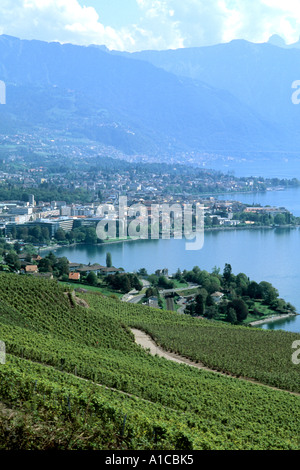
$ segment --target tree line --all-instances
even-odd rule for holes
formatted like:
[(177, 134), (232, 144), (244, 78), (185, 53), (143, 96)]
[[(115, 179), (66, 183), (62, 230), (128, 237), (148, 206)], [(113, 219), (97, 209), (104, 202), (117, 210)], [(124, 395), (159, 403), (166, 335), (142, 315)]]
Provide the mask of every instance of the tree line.
[(282, 314), (290, 312), (295, 314), (295, 307), (279, 297), (279, 291), (270, 283), (265, 281), (257, 282), (249, 279), (248, 275), (241, 273), (235, 276), (232, 272), (232, 266), (226, 263), (222, 274), (219, 269), (214, 268), (212, 273), (202, 270), (198, 267), (194, 267), (191, 271), (183, 271), (181, 277), (188, 282), (196, 283), (201, 286), (198, 294), (195, 298), (195, 301), (186, 306), (186, 313), (195, 316), (202, 316), (211, 319), (221, 319), (234, 324), (238, 324), (244, 322), (247, 318), (250, 312), (257, 316), (264, 316), (263, 310), (258, 307), (261, 305), (278, 314)]

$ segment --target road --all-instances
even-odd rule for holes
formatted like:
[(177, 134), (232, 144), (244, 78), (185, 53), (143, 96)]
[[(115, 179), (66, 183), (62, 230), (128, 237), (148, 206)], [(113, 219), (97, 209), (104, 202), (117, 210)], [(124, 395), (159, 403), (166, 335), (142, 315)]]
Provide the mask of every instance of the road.
[(270, 386), (255, 380), (247, 377), (237, 376), (233, 374), (228, 375), (228, 373), (215, 370), (210, 368), (199, 362), (196, 363), (189, 359), (178, 354), (174, 353), (168, 352), (163, 349), (156, 344), (149, 335), (142, 331), (137, 329), (131, 329), (132, 333), (133, 333), (135, 338), (135, 342), (150, 352), (151, 355), (156, 355), (172, 361), (178, 363), (183, 364), (199, 369), (205, 370), (231, 379), (232, 380), (236, 380), (249, 382), (261, 387), (268, 389), (277, 390), (288, 393), (292, 395), (299, 396), (300, 394), (296, 392), (291, 392), (287, 390), (282, 389)]
[(167, 310), (172, 311), (176, 310), (175, 309), (174, 305), (174, 301), (172, 297), (166, 297), (166, 306)]
[(128, 303), (131, 303), (135, 304), (139, 302), (140, 300), (144, 298), (144, 294), (140, 295), (137, 295), (133, 297), (128, 300)]
[[(139, 294), (139, 292), (135, 290), (133, 290), (126, 294), (122, 297), (122, 301), (135, 304), (139, 302), (144, 296), (144, 294)], [(162, 295), (178, 292), (182, 292), (187, 291), (194, 288), (197, 288), (202, 287), (196, 284), (190, 284), (189, 287), (182, 288), (178, 288), (162, 290), (160, 292), (161, 296)], [(173, 311), (175, 310), (174, 306), (174, 302), (173, 299), (168, 299), (167, 297), (167, 309)], [(147, 281), (143, 280), (143, 286), (148, 288), (151, 284)], [(182, 311), (182, 307), (179, 312), (179, 313), (183, 313), (184, 309), (184, 306)]]
[(164, 295), (165, 294), (169, 293), (182, 292), (187, 291), (193, 289), (199, 288), (202, 286), (195, 284), (190, 284), (189, 287), (183, 288), (175, 288), (171, 289), (161, 290), (160, 293)]

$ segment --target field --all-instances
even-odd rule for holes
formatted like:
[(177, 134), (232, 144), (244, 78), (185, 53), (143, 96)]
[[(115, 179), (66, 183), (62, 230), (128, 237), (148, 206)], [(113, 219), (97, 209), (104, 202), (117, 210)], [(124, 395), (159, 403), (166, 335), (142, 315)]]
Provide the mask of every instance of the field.
[(93, 286), (89, 285), (78, 282), (69, 283), (71, 282), (61, 282), (61, 284), (73, 289), (83, 289), (88, 291), (97, 292), (103, 294), (107, 296), (115, 296), (121, 299), (124, 295), (124, 294), (113, 289), (110, 289), (107, 285), (103, 284), (98, 286)]
[[(299, 366), (293, 365), (291, 359), (291, 344), (294, 339), (300, 339), (300, 335), (224, 325), (138, 305), (124, 303), (91, 291), (80, 295), (89, 308), (78, 305), (79, 300), (71, 295), (67, 286), (60, 285), (54, 280), (35, 279), (25, 276), (1, 274), (0, 279), (0, 339), (6, 343), (7, 355), (6, 365), (0, 366), (0, 430), (5, 429), (5, 439), (0, 431), (0, 448), (11, 449), (18, 442), (21, 449), (162, 449), (262, 450), (275, 449), (300, 450), (299, 426), (300, 400)], [(174, 363), (150, 354), (135, 343), (131, 327), (145, 330), (163, 347), (199, 361), (220, 372), (227, 372), (227, 376)], [(251, 378), (279, 390), (232, 377), (234, 375)]]

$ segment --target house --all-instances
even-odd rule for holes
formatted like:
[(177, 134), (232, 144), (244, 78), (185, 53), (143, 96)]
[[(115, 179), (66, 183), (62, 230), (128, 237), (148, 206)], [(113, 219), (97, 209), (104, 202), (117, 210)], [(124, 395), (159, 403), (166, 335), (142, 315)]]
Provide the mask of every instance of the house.
[(168, 277), (168, 269), (166, 268), (164, 269), (159, 269), (155, 271), (155, 273), (158, 277), (163, 276)]
[(76, 273), (72, 272), (70, 273), (69, 274), (69, 280), (74, 281), (80, 281), (80, 273)]
[(215, 303), (220, 303), (220, 302), (224, 296), (224, 294), (220, 292), (214, 292), (216, 293), (211, 294), (211, 296)]
[(117, 274), (120, 270), (114, 267), (102, 267), (100, 272), (102, 273), (100, 274), (109, 275), (113, 275)]
[(82, 264), (78, 263), (69, 263), (69, 270), (73, 272), (74, 271), (75, 271), (81, 267), (82, 266), (83, 266)]
[(94, 264), (92, 265), (81, 265), (77, 268), (75, 270), (76, 272), (90, 274), (88, 273), (94, 272), (96, 275), (101, 273), (103, 268), (104, 270), (105, 268), (105, 267), (98, 264)]
[(36, 273), (38, 273), (38, 266), (36, 265), (29, 265), (25, 266), (25, 272), (29, 274)]
[(147, 302), (149, 306), (153, 307), (154, 308), (159, 308), (158, 299), (157, 297), (153, 296), (149, 298)]
[(22, 261), (21, 259), (20, 264), (22, 269), (25, 269), (26, 266), (31, 266), (32, 264), (33, 263), (26, 261)]
[(31, 257), (33, 262), (34, 260), (35, 262), (43, 260), (41, 259), (43, 258), (39, 255), (34, 255)]
[(28, 259), (28, 253), (22, 253), (18, 255), (19, 260), (22, 261), (26, 261), (24, 260)]

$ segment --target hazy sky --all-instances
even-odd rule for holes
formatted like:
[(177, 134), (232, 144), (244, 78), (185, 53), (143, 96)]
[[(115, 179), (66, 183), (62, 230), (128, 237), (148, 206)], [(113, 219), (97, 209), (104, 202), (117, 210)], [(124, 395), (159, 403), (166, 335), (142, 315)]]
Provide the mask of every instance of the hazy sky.
[(0, 0), (0, 33), (16, 36), (25, 39), (37, 39), (49, 41), (71, 42), (77, 44), (104, 44), (111, 49), (132, 51), (146, 49), (161, 49), (209, 45), (240, 38), (255, 42), (264, 42), (273, 34), (279, 34), (289, 43), (296, 42), (300, 35), (300, 0)]

